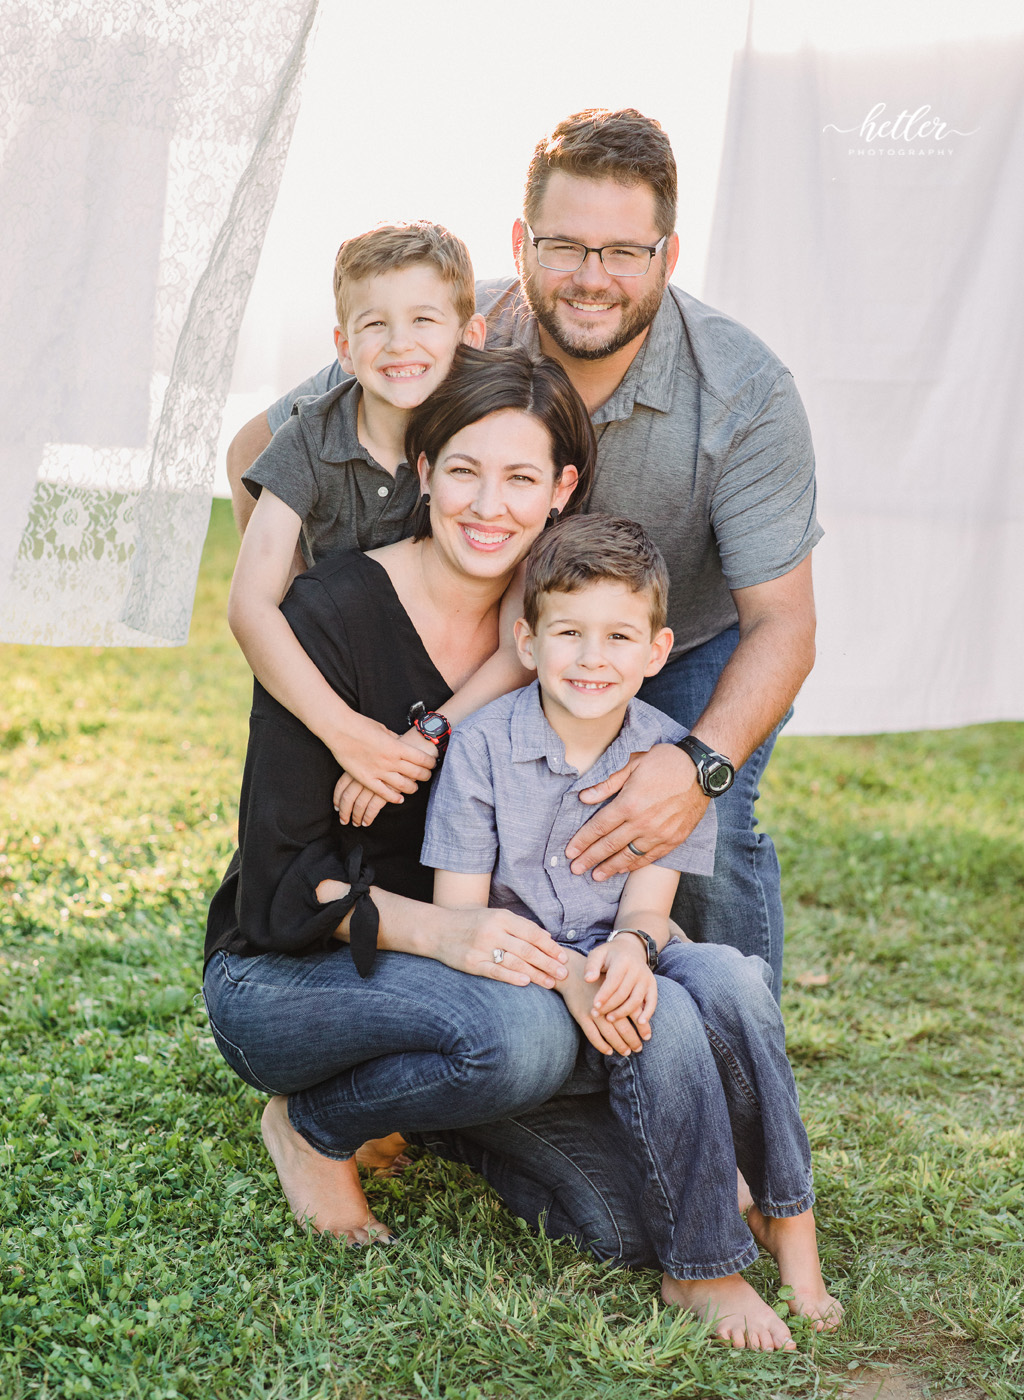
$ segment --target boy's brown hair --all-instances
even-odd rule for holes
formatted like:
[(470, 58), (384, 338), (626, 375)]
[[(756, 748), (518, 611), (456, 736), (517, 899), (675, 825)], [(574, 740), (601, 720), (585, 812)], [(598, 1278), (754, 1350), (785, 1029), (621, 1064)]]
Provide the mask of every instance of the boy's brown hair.
[(536, 145), (527, 173), (524, 198), (525, 222), (535, 229), (548, 179), (553, 171), (595, 180), (610, 178), (628, 187), (646, 183), (654, 193), (656, 226), (660, 235), (670, 235), (675, 229), (677, 206), (677, 167), (668, 137), (658, 122), (631, 108), (615, 110), (588, 109), (567, 117)]
[(452, 289), (453, 299), (460, 324), (465, 325), (475, 312), (475, 289), (472, 263), (466, 244), (442, 225), (421, 220), (407, 223), (381, 224), (342, 243), (335, 260), (333, 287), (339, 327), (345, 329), (348, 310), (348, 293), (353, 282), (419, 263), (430, 265)]
[(643, 528), (634, 521), (600, 513), (567, 518), (540, 536), (528, 556), (525, 582), (524, 617), (532, 633), (536, 631), (544, 597), (552, 592), (575, 593), (598, 581), (622, 582), (633, 593), (648, 595), (652, 637), (666, 625), (669, 578), (663, 555)]

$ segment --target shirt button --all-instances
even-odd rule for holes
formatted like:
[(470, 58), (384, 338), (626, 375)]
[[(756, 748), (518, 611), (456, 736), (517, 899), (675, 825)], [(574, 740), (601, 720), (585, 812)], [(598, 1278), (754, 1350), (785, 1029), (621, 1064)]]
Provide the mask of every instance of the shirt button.
[(377, 489), (377, 493), (379, 497), (386, 497), (389, 493), (389, 489), (385, 486), (381, 486)]
[(569, 929), (566, 934), (567, 941), (575, 941), (577, 937), (577, 931), (573, 929)]
[(558, 862), (558, 856), (554, 856), (550, 858), (549, 863), (552, 867), (557, 866)]

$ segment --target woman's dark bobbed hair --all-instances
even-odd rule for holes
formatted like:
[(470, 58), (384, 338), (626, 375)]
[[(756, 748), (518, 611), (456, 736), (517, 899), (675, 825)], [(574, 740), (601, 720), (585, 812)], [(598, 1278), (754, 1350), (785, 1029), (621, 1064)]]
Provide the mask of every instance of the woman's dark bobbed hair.
[[(412, 411), (405, 436), (406, 461), (414, 468), (422, 453), (433, 466), (447, 442), (462, 429), (500, 410), (520, 410), (538, 419), (549, 430), (557, 481), (566, 465), (575, 464), (580, 479), (563, 513), (577, 513), (587, 501), (592, 483), (597, 444), (587, 410), (562, 367), (553, 360), (518, 347), (483, 350), (459, 346), (447, 377), (423, 403)], [(430, 536), (429, 507), (420, 503), (413, 516), (415, 540)]]

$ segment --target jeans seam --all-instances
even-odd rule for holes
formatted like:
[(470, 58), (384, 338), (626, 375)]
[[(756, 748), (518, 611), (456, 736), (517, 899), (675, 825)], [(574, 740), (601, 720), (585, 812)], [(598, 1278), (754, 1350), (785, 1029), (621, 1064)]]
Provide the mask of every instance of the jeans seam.
[(651, 1150), (645, 1128), (640, 1096), (637, 1087), (637, 1073), (633, 1057), (619, 1057), (621, 1065), (628, 1075), (628, 1093), (633, 1103), (637, 1126), (637, 1137), (643, 1146), (643, 1150), (649, 1164), (649, 1169), (656, 1183), (663, 1202), (663, 1207), (673, 1237), (678, 1223), (676, 1215), (673, 1209), (671, 1197), (667, 1189), (655, 1157)]
[(529, 1127), (520, 1118), (512, 1118), (507, 1121), (515, 1123), (520, 1129), (555, 1152), (572, 1167), (574, 1171), (587, 1180), (595, 1194), (602, 1201), (615, 1234), (618, 1255), (623, 1253), (623, 1242), (618, 1223), (605, 1195), (593, 1180), (572, 1158), (553, 1142)]
[(252, 1082), (251, 1087), (255, 1087), (264, 1092), (274, 1095), (278, 1092), (263, 1081), (261, 1077), (255, 1074), (243, 1050), (222, 1032), (213, 1017), (207, 1003), (207, 1016), (215, 1037), (233, 1050), (251, 1077)]
[(747, 1099), (751, 1107), (760, 1112), (761, 1106), (756, 1094), (744, 1075), (736, 1058), (728, 1044), (718, 1033), (716, 1029), (705, 1021), (704, 1026), (706, 1035), (712, 1047), (725, 1063), (734, 1082)]

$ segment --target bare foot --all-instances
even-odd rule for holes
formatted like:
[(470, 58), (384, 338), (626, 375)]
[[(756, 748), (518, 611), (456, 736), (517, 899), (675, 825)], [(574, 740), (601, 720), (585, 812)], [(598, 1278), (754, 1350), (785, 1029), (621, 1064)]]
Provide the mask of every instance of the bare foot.
[(367, 1141), (355, 1152), (355, 1160), (360, 1167), (371, 1169), (375, 1177), (382, 1178), (393, 1177), (401, 1172), (412, 1161), (403, 1150), (409, 1145), (399, 1132), (395, 1132), (384, 1137)]
[(663, 1273), (661, 1293), (665, 1302), (685, 1307), (713, 1326), (715, 1335), (736, 1348), (768, 1351), (777, 1350), (795, 1350), (795, 1343), (787, 1325), (741, 1276), (737, 1274), (711, 1280), (677, 1280)]
[(793, 1290), (794, 1296), (787, 1302), (792, 1315), (810, 1318), (816, 1331), (836, 1329), (843, 1315), (843, 1306), (827, 1292), (820, 1268), (813, 1211), (808, 1210), (799, 1215), (787, 1218), (765, 1217), (755, 1204), (747, 1212), (747, 1223), (759, 1244), (773, 1256), (778, 1264), (781, 1283)]
[(261, 1127), (264, 1142), (273, 1161), (286, 1197), (296, 1219), (301, 1224), (309, 1223), (317, 1232), (326, 1232), (359, 1245), (391, 1239), (390, 1231), (372, 1215), (360, 1184), (355, 1160), (334, 1160), (316, 1152), (292, 1126), (288, 1117), (286, 1096), (277, 1095), (269, 1101), (262, 1114)]

